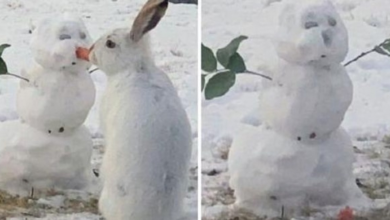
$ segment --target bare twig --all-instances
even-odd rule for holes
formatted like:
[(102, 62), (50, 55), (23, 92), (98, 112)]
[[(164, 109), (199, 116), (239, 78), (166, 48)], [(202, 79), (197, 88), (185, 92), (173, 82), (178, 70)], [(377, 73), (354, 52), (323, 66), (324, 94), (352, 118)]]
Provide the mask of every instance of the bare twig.
[[(259, 76), (272, 81), (272, 78), (266, 75), (265, 75), (255, 72), (247, 70), (241, 73), (236, 73), (239, 74), (249, 74)], [(219, 69), (221, 70), (216, 70), (215, 74), (216, 73), (219, 73), (227, 71), (232, 71), (228, 69)]]
[(254, 75), (260, 76), (264, 78), (272, 81), (272, 78), (268, 76), (258, 73), (251, 71), (247, 70), (244, 72), (243, 73)]
[(360, 55), (355, 58), (351, 60), (345, 64), (343, 65), (346, 67), (352, 63), (355, 62), (361, 58), (373, 52), (375, 52), (376, 48), (375, 46), (375, 48), (366, 52), (361, 53)]
[(33, 199), (34, 197), (34, 187), (32, 187), (31, 190), (30, 194), (30, 198)]
[(89, 71), (90, 75), (91, 74), (96, 71), (100, 69), (98, 68), (96, 68)]
[[(266, 75), (265, 75), (255, 72), (247, 70), (241, 73), (242, 74), (249, 74), (259, 76), (272, 81), (272, 78)], [(232, 71), (228, 69), (219, 69), (221, 70), (216, 70), (216, 73), (219, 73), (227, 71)], [(239, 74), (238, 72), (237, 74)]]
[(25, 82), (30, 82), (29, 79), (23, 77), (15, 74), (10, 73), (6, 73), (3, 75), (8, 75), (13, 76), (20, 79), (27, 81)]

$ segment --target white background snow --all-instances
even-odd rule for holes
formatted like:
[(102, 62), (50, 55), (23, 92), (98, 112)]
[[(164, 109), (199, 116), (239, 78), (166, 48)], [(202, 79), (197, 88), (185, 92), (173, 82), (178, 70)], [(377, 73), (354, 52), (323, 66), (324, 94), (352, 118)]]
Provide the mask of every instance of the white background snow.
[[(210, 219), (225, 209), (227, 205), (232, 203), (231, 193), (228, 188), (227, 164), (226, 159), (230, 145), (243, 124), (259, 125), (260, 113), (257, 109), (259, 105), (258, 97), (261, 92), (261, 78), (249, 75), (239, 75), (236, 84), (225, 96), (209, 101), (202, 101), (202, 184), (204, 188), (202, 195), (203, 216)], [(357, 62), (350, 65), (347, 69), (354, 85), (354, 97), (353, 102), (348, 111), (342, 126), (346, 128), (358, 149), (365, 152), (357, 156), (358, 161), (355, 165), (355, 174), (368, 181), (382, 171), (388, 173), (389, 167), (382, 162), (388, 160), (388, 153), (385, 148), (386, 143), (382, 142), (383, 137), (390, 134), (390, 57), (375, 54), (371, 54)], [(224, 46), (234, 38), (240, 35), (245, 35), (249, 37), (241, 46), (239, 51), (246, 63), (249, 70), (261, 72), (275, 61), (275, 55), (273, 51), (272, 38), (278, 23), (278, 17), (282, 4), (277, 0), (227, 0), (221, 1), (203, 0), (202, 17), (202, 42), (215, 50)], [(388, 0), (332, 0), (349, 30), (350, 47), (347, 61), (368, 50), (390, 37), (390, 7)], [(383, 192), (380, 198), (385, 199), (389, 195)], [(383, 199), (376, 202), (386, 203)]]
[[(33, 1), (27, 0), (0, 0), (0, 44), (7, 43), (13, 45), (4, 52), (3, 56), (9, 67), (9, 72), (19, 75), (22, 68), (28, 68), (32, 63), (31, 52), (29, 48), (29, 41), (31, 36), (29, 32), (35, 22), (44, 17), (55, 16), (67, 11), (81, 15), (94, 41), (106, 32), (119, 27), (130, 27), (135, 16), (145, 2), (141, 0), (126, 1), (122, 0), (77, 0), (57, 1), (37, 0)], [(171, 4), (165, 16), (159, 25), (152, 33), (152, 40), (156, 63), (168, 74), (178, 91), (190, 119), (193, 130), (194, 145), (191, 173), (190, 190), (187, 198), (190, 219), (195, 219), (197, 210), (197, 137), (197, 88), (198, 76), (197, 72), (198, 66), (197, 59), (198, 43), (197, 34), (197, 7), (193, 5), (179, 4)], [(0, 76), (0, 123), (9, 120), (17, 119), (15, 101), (19, 80), (8, 76)], [(97, 97), (95, 105), (91, 111), (86, 123), (97, 145), (102, 144), (102, 135), (99, 127), (98, 112), (101, 95), (105, 88), (106, 78), (100, 70), (91, 74), (97, 90)], [(47, 216), (46, 219), (98, 219), (98, 217), (89, 214), (66, 216)], [(93, 165), (99, 167), (101, 156), (98, 152), (94, 157)]]

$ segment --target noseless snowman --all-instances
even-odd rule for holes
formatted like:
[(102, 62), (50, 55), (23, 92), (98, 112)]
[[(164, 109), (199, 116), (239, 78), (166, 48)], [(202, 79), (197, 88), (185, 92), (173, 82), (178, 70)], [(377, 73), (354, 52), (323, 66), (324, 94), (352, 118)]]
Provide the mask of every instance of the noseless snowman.
[(91, 78), (88, 72), (89, 64), (76, 58), (76, 47), (82, 46), (87, 47), (91, 45), (91, 39), (81, 19), (69, 14), (65, 14), (56, 18), (48, 18), (41, 21), (34, 30), (30, 44), (35, 63), (34, 66), (21, 74), (30, 82), (21, 82), (17, 98), (17, 108), (20, 120), (7, 122), (0, 124), (0, 189), (19, 194), (24, 194), (32, 188), (43, 190), (52, 188), (75, 189), (80, 189), (88, 186), (92, 176), (90, 162), (92, 151), (92, 140), (90, 134), (83, 124), (94, 102), (95, 96), (95, 89)]
[(348, 52), (348, 38), (346, 29), (334, 7), (328, 0), (305, 0), (301, 1), (287, 0), (279, 18), (279, 27), (276, 38), (275, 48), (279, 58), (273, 78), (262, 92), (260, 100), (263, 124), (260, 128), (248, 127), (234, 140), (229, 157), (230, 184), (237, 198), (236, 205), (248, 209), (261, 216), (278, 217), (283, 209), (291, 214), (298, 214), (302, 207), (344, 206), (348, 205), (357, 208), (367, 205), (368, 201), (356, 184), (353, 175), (354, 156), (352, 143), (348, 135), (340, 125), (352, 100), (353, 89), (350, 79), (341, 63)]

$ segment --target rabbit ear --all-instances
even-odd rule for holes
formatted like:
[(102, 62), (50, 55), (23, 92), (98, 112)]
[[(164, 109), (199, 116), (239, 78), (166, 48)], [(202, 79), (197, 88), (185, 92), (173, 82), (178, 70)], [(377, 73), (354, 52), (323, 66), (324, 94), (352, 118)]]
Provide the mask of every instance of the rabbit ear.
[(145, 34), (149, 31), (156, 27), (159, 22), (164, 15), (168, 6), (168, 0), (148, 0), (146, 4), (143, 7), (137, 16), (133, 24), (130, 34), (130, 38), (134, 41), (136, 42), (140, 40), (143, 36)]

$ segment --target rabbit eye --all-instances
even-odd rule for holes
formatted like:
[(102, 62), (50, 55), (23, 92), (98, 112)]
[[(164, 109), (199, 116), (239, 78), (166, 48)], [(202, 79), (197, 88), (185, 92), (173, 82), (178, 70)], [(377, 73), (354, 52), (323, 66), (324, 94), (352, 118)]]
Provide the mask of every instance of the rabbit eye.
[(334, 17), (329, 17), (328, 20), (329, 25), (334, 27), (335, 25), (336, 27), (337, 23), (336, 19), (332, 18)]
[(111, 48), (112, 49), (116, 47), (116, 43), (110, 40), (107, 40), (106, 43), (106, 47)]
[(60, 41), (61, 40), (71, 39), (71, 36), (67, 34), (61, 34), (59, 37)]
[(319, 26), (317, 22), (308, 21), (310, 22), (306, 22), (304, 26), (306, 30), (307, 29), (310, 29), (316, 27), (318, 27)]
[(86, 39), (86, 34), (84, 32), (80, 32), (80, 38), (82, 39)]

